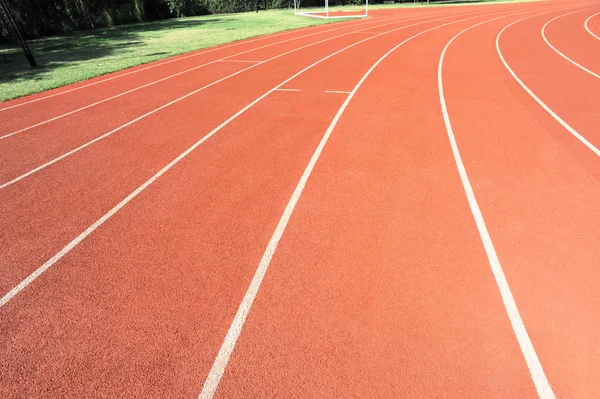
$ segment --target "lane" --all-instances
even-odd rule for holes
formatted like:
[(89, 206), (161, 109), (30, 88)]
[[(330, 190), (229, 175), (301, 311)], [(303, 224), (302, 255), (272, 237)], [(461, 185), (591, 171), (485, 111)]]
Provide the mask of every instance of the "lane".
[(595, 106), (600, 100), (600, 80), (576, 67), (553, 51), (544, 41), (540, 34), (542, 26), (549, 20), (562, 13), (557, 12), (526, 19), (511, 26), (503, 31), (499, 39), (499, 47), (507, 63), (519, 79), (545, 104), (573, 129), (591, 143), (597, 150), (600, 145), (600, 130), (596, 127), (600, 125), (600, 110)]
[(600, 60), (597, 55), (600, 50), (600, 43), (585, 31), (585, 20), (594, 13), (597, 13), (600, 8), (600, 5), (590, 10), (578, 11), (571, 11), (565, 15), (558, 16), (546, 23), (542, 29), (542, 33), (549, 46), (551, 46), (560, 55), (564, 57), (577, 67), (600, 79)]
[[(600, 251), (597, 238), (600, 234), (600, 213), (596, 203), (600, 190), (599, 159), (545, 112), (510, 76), (499, 59), (494, 46), (495, 37), (506, 23), (494, 22), (462, 35), (449, 50), (444, 68), (446, 98), (456, 137), (484, 217), (514, 296), (538, 356), (557, 397), (597, 397), (600, 393), (597, 371), (600, 364), (600, 354), (597, 350), (600, 339), (600, 319), (597, 311), (600, 301), (597, 288), (600, 278), (597, 267)], [(508, 41), (504, 37), (501, 45), (516, 46)], [(519, 40), (527, 40), (528, 36), (522, 35)]]
[[(264, 81), (271, 79), (274, 84), (282, 79), (280, 75), (267, 73), (270, 69), (277, 68), (283, 63), (289, 68), (302, 67), (302, 63), (295, 65), (286, 60), (297, 51), (319, 55), (318, 47), (327, 49), (329, 45), (342, 47), (358, 39), (350, 32), (337, 37), (325, 38), (317, 42), (295, 47), (288, 43), (249, 53), (250, 58), (263, 60), (264, 64), (218, 63), (211, 66), (144, 89), (133, 96), (129, 96), (85, 110), (69, 118), (61, 119), (26, 132), (19, 137), (12, 137), (4, 141), (0, 139), (0, 151), (7, 154), (0, 162), (0, 190), (32, 171), (63, 156), (111, 135), (155, 112), (163, 113), (162, 108), (172, 105), (191, 95), (200, 103), (205, 102), (205, 107), (210, 107), (212, 102), (205, 100), (215, 94), (214, 90), (204, 91), (207, 87), (220, 88), (226, 80), (233, 79), (237, 84), (248, 85), (247, 81), (257, 80)], [(422, 18), (411, 21), (384, 24), (376, 29), (381, 30), (427, 22)], [(211, 107), (205, 110), (199, 109), (195, 112), (211, 112)], [(261, 88), (254, 96), (262, 94)], [(140, 101), (139, 95), (145, 100)], [(211, 86), (216, 83), (219, 87)], [(437, 18), (448, 18), (444, 16)]]
[[(0, 340), (4, 359), (0, 383), (6, 397), (107, 396), (173, 397), (197, 394), (243, 293), (288, 197), (318, 141), (345, 97), (339, 94), (312, 92), (274, 92), (239, 116), (162, 177), (159, 184), (152, 185), (74, 249), (50, 271), (0, 309)], [(368, 63), (410, 33), (401, 31), (352, 47), (357, 62)], [(122, 182), (113, 168), (111, 182)], [(195, 126), (180, 119), (179, 128)], [(323, 63), (314, 67), (328, 69), (331, 65)], [(119, 148), (134, 149), (119, 142)], [(69, 213), (79, 213), (78, 209), (68, 208)], [(86, 198), (93, 198), (95, 194), (87, 191)], [(77, 201), (71, 192), (71, 205)], [(60, 173), (63, 183), (68, 174)]]
[(220, 397), (421, 397), (425, 391), (429, 397), (536, 397), (535, 388), (514, 336), (468, 206), (452, 156), (439, 106), (423, 106), (437, 103), (437, 61), (445, 44), (457, 32), (473, 23), (465, 22), (432, 32), (403, 46), (381, 63), (363, 85), (338, 122), (306, 186), (275, 253), (216, 395)]

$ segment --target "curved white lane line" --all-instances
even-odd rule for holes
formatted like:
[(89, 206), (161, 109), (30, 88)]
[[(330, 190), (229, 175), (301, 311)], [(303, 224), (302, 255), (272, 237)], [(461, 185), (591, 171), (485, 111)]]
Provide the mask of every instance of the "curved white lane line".
[(584, 24), (586, 31), (595, 38), (599, 40), (600, 40), (600, 37), (593, 33), (589, 27), (589, 21), (594, 17), (598, 15), (600, 15), (600, 11), (599, 13), (594, 14), (588, 18), (586, 20)]
[[(279, 221), (247, 290), (244, 296), (216, 357), (199, 395), (199, 399), (211, 399), (215, 394), (246, 320), (279, 243), (307, 182), (332, 132), (346, 108), (358, 90), (376, 67), (395, 50), (407, 42), (423, 34), (444, 26), (474, 18), (470, 17), (447, 23), (425, 30), (406, 39), (394, 47), (377, 60), (359, 81), (348, 96), (336, 114), (312, 156), (297, 185)], [(481, 17), (486, 15), (478, 15)]]
[(505, 67), (513, 77), (529, 95), (561, 125), (570, 133), (580, 141), (588, 148), (598, 156), (600, 156), (600, 150), (591, 143), (568, 124), (550, 108), (538, 97), (533, 93), (515, 73), (510, 67), (504, 57), (500, 49), (499, 41), (502, 34), (509, 27), (519, 22), (535, 16), (534, 15), (513, 22), (504, 27), (499, 33), (496, 38), (496, 48), (498, 55)]
[[(277, 55), (261, 62), (240, 70), (195, 90), (134, 119), (69, 151), (43, 164), (4, 183), (0, 184), (0, 190), (8, 187), (82, 150), (101, 140), (102, 140), (127, 127), (190, 96), (194, 95), (220, 82), (270, 61), (311, 46), (325, 42), (339, 37), (348, 35), (357, 32), (355, 31), (348, 34), (347, 33), (317, 41)], [(376, 38), (382, 35), (418, 25), (437, 21), (442, 19), (451, 18), (448, 16), (443, 16), (435, 19), (422, 21), (380, 33), (357, 42), (358, 43)], [(385, 25), (390, 25), (408, 21), (397, 21)], [(371, 28), (363, 28), (362, 30)]]
[[(295, 78), (317, 65), (338, 54), (362, 43), (371, 40), (376, 37), (398, 30), (428, 22), (433, 22), (448, 17), (444, 17), (432, 20), (398, 28), (356, 42), (332, 53), (308, 66), (303, 69), (257, 98), (200, 139), (165, 166), (131, 193), (65, 246), (57, 253), (13, 288), (0, 299), (0, 308), (1, 308), (66, 255), (81, 242), (85, 239), (127, 204), (168, 171), (198, 147), (234, 120), (263, 99)], [(486, 14), (473, 16), (465, 19), (467, 19), (490, 15)]]
[(483, 217), (482, 213), (477, 201), (462, 159), (451, 124), (444, 94), (442, 74), (444, 57), (449, 47), (455, 39), (467, 31), (479, 25), (498, 19), (494, 18), (474, 25), (458, 33), (447, 43), (441, 54), (438, 66), (438, 88), (441, 107), (446, 129), (455, 161), (465, 193), (491, 268), (514, 333), (516, 337), (536, 388), (539, 397), (543, 399), (554, 399), (555, 397), (526, 329), (508, 283)]
[(545, 34), (546, 27), (553, 21), (554, 21), (565, 16), (579, 12), (583, 10), (579, 10), (571, 12), (553, 18), (544, 24), (541, 30), (541, 34), (543, 39), (549, 47), (553, 50), (559, 55), (572, 64), (595, 77), (600, 79), (600, 75), (599, 75), (576, 62), (567, 56), (550, 43)]

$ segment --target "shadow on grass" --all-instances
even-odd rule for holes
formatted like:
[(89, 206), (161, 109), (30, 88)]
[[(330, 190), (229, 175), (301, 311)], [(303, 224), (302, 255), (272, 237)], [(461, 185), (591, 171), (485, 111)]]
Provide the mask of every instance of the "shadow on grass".
[[(11, 43), (0, 46), (0, 83), (15, 82), (26, 80), (42, 80), (53, 70), (85, 61), (98, 60), (108, 56), (122, 54), (122, 59), (128, 59), (128, 51), (139, 51), (155, 33), (198, 27), (202, 25), (217, 24), (224, 22), (220, 17), (196, 19), (172, 19), (148, 23), (125, 25), (108, 29), (78, 32), (73, 34), (56, 36), (30, 41), (29, 45), (39, 66), (31, 69), (18, 43)], [(136, 54), (135, 58), (152, 57), (171, 54), (167, 51), (153, 51), (147, 54)], [(231, 22), (233, 18), (228, 18), (226, 22)]]

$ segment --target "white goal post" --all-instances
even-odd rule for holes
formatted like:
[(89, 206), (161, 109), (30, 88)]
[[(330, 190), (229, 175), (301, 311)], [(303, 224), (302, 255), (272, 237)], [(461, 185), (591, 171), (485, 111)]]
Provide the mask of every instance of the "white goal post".
[[(312, 8), (302, 12), (301, 5), (301, 0), (294, 0), (294, 11), (295, 15), (324, 19), (345, 18), (363, 18), (368, 17), (368, 0), (365, 0), (364, 7), (364, 11), (356, 8), (352, 10), (341, 10), (337, 9), (330, 12), (329, 7), (329, 0), (324, 0), (324, 8), (316, 10)], [(359, 8), (363, 8), (361, 4)]]

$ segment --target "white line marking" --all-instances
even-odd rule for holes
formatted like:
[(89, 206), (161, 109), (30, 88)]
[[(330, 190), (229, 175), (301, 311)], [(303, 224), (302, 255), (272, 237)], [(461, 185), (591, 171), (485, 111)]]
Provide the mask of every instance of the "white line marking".
[[(3, 108), (0, 108), (0, 112), (43, 100), (85, 88), (109, 81), (133, 74), (157, 67), (175, 62), (204, 54), (245, 44), (263, 40), (275, 37), (283, 36), (295, 32), (292, 30), (285, 32), (281, 32), (273, 34), (269, 34), (253, 39), (245, 39), (228, 45), (220, 46), (206, 50), (207, 51), (197, 50), (192, 54), (181, 56), (175, 55), (165, 61), (157, 63), (125, 73), (110, 77), (109, 78), (94, 82), (71, 89), (45, 96)], [(327, 30), (320, 31), (279, 42), (275, 44), (306, 37), (318, 34), (325, 33), (346, 28), (350, 24), (343, 24), (343, 26)], [(353, 24), (360, 26), (369, 22)], [(415, 14), (416, 15), (422, 15), (425, 13)], [(383, 19), (392, 19), (393, 17)], [(114, 71), (113, 73), (118, 73), (118, 71)], [(135, 68), (135, 65), (130, 68)]]
[(546, 27), (553, 21), (568, 15), (586, 10), (577, 10), (569, 13), (558, 16), (550, 20), (544, 24), (541, 30), (541, 34), (543, 39), (547, 45), (559, 55), (566, 60), (577, 67), (597, 78), (600, 79), (600, 75), (597, 74), (576, 62), (564, 54), (560, 51), (554, 46), (550, 43), (545, 34)]
[[(231, 58), (251, 52), (302, 38), (314, 35), (314, 34), (297, 37), (247, 50), (219, 59), (215, 60), (169, 75), (165, 77), (112, 96), (68, 112), (38, 123), (4, 135), (0, 137), (1, 140), (57, 120), (114, 99), (122, 96), (153, 85), (181, 75), (219, 62), (223, 62), (227, 61), (232, 62), (250, 62), (261, 63), (266, 61), (253, 61), (231, 60), (229, 59)], [(389, 25), (405, 21), (402, 19), (399, 21), (389, 22), (382, 25), (375, 25), (378, 27)], [(349, 32), (344, 34), (327, 39), (328, 40), (352, 34), (353, 32)], [(374, 27), (371, 25), (370, 27), (362, 29), (369, 29)]]
[(317, 92), (324, 93), (343, 94), (349, 94), (352, 92), (348, 91), (344, 91), (328, 90), (311, 90), (291, 89), (285, 89), (281, 88), (283, 89), (277, 89), (277, 91), (296, 92)]
[(444, 95), (442, 72), (444, 57), (451, 43), (463, 33), (479, 25), (495, 20), (500, 18), (496, 18), (470, 26), (455, 35), (446, 45), (441, 54), (438, 66), (438, 88), (441, 107), (446, 129), (455, 161), (465, 193), (490, 265), (512, 327), (528, 367), (539, 397), (543, 399), (554, 399), (555, 397), (541, 365), (523, 322), (507, 281), (486, 225), (461, 157), (451, 124)]
[(372, 72), (388, 55), (407, 42), (425, 33), (441, 27), (477, 17), (470, 17), (437, 26), (423, 31), (406, 39), (391, 49), (373, 64), (353, 89), (336, 114), (321, 140), (302, 175), (284, 211), (268, 244), (250, 284), (242, 300), (204, 384), (198, 399), (211, 399), (215, 394), (250, 310), (282, 236), (298, 201), (320, 155), (338, 121), (357, 91)]
[(248, 60), (239, 60), (225, 59), (221, 59), (217, 61), (220, 62), (226, 62), (243, 63), (257, 63), (262, 62), (264, 61)]
[(589, 27), (589, 21), (594, 17), (600, 14), (600, 12), (595, 14), (594, 14), (587, 18), (584, 24), (586, 31), (595, 38), (599, 40), (600, 40), (600, 37), (593, 33)]
[[(247, 110), (278, 89), (306, 71), (326, 60), (346, 50), (364, 42), (374, 39), (376, 37), (369, 37), (334, 52), (303, 69), (259, 97), (218, 126), (191, 146), (130, 194), (69, 243), (55, 255), (47, 261), (11, 290), (0, 299), (0, 308), (7, 303), (52, 266), (70, 252), (75, 247), (128, 203), (169, 170), (199, 146)], [(382, 35), (414, 26), (445, 18), (445, 17), (422, 22), (397, 28), (381, 34)], [(474, 19), (480, 15), (469, 17)], [(254, 67), (254, 64), (248, 68)]]
[(593, 152), (598, 156), (600, 156), (600, 150), (597, 148), (562, 119), (539, 98), (533, 93), (515, 73), (510, 67), (504, 57), (500, 49), (499, 41), (502, 34), (509, 27), (519, 22), (535, 16), (526, 17), (513, 22), (504, 27), (499, 33), (496, 38), (496, 48), (498, 55), (505, 67), (513, 77), (530, 96), (560, 124), (569, 132)]
[[(126, 123), (82, 145), (47, 162), (0, 185), (0, 190), (3, 189), (52, 165), (107, 137), (161, 110), (222, 81), (255, 67), (275, 59), (300, 50), (308, 47), (340, 37), (348, 35), (353, 32), (350, 32), (305, 45), (295, 49), (285, 52), (261, 62), (250, 66), (211, 83), (187, 94)], [(448, 18), (446, 15), (437, 19), (424, 21), (394, 29), (362, 40), (355, 43), (361, 43), (367, 40), (370, 40), (382, 35), (392, 32), (410, 27), (443, 19)], [(402, 20), (389, 23), (384, 25), (391, 25), (407, 21)]]

